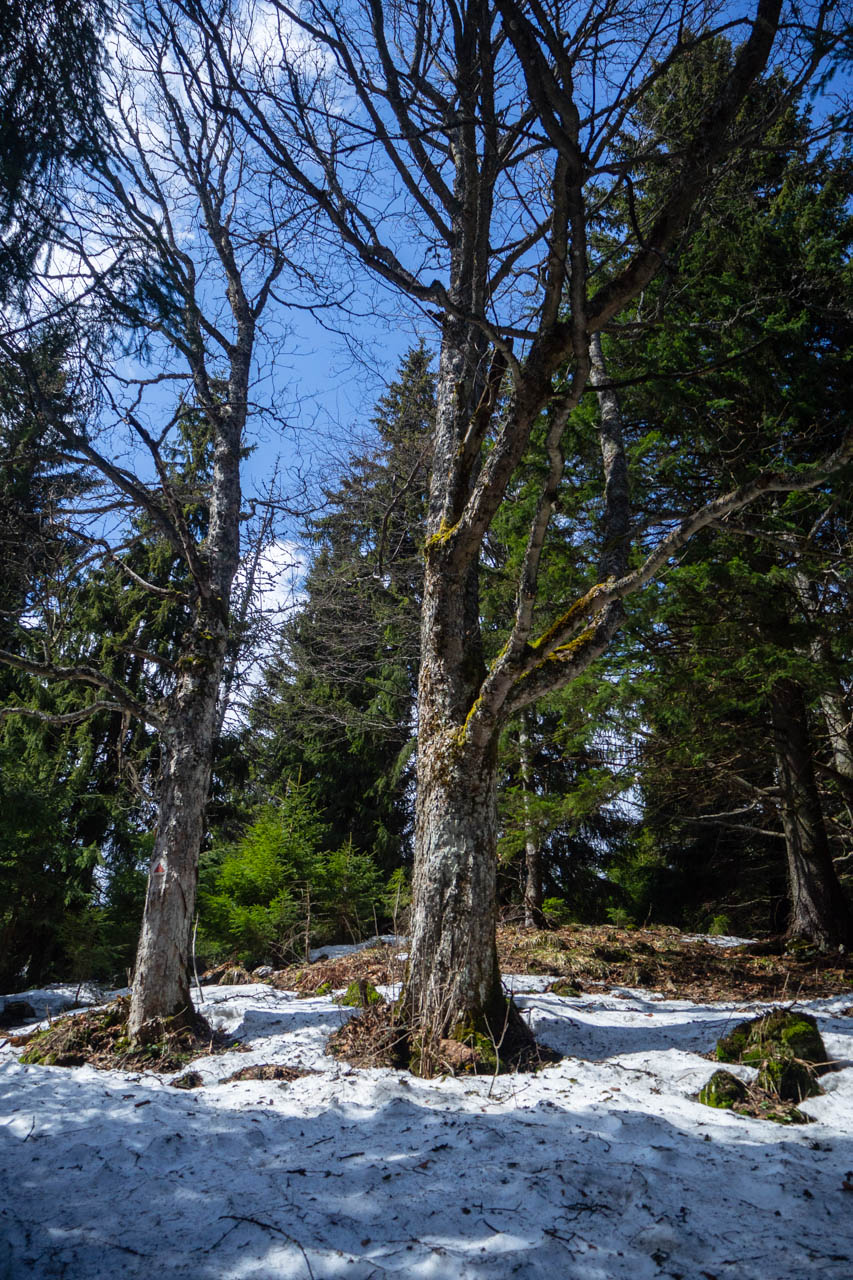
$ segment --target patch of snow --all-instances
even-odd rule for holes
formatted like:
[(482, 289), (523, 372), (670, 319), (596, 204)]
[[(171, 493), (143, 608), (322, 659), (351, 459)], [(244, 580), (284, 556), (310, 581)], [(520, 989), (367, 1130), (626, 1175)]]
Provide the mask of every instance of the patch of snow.
[(406, 940), (391, 934), (377, 935), (363, 942), (354, 944), (336, 945), (314, 948), (309, 951), (309, 958), (312, 963), (320, 959), (335, 960), (380, 944), (395, 945), (402, 945)]
[(754, 944), (758, 940), (751, 938), (744, 938), (721, 935), (697, 934), (693, 935), (682, 935), (681, 942), (703, 942), (720, 947), (727, 948)]
[[(719, 1280), (848, 1280), (853, 1273), (853, 1228), (846, 1170), (853, 1167), (853, 1018), (845, 1015), (853, 996), (801, 1004), (815, 1014), (831, 1055), (850, 1065), (821, 1078), (826, 1094), (801, 1105), (816, 1122), (790, 1128), (701, 1106), (694, 1097), (716, 1068), (706, 1056), (723, 1030), (769, 1006), (726, 1003), (699, 1006), (631, 989), (562, 999), (543, 990), (551, 979), (514, 976), (505, 980), (540, 1040), (570, 1056), (538, 1073), (423, 1081), (392, 1070), (359, 1070), (324, 1055), (327, 1036), (354, 1012), (323, 996), (306, 999), (259, 984), (205, 989), (204, 1014), (242, 1042), (239, 1049), (193, 1062), (205, 1085), (190, 1092), (169, 1087), (174, 1075), (23, 1066), (11, 1046), (0, 1047), (0, 1273), (4, 1280), (98, 1280), (115, 1273), (127, 1280), (317, 1280), (635, 1280), (712, 1275)], [(311, 1071), (294, 1082), (222, 1080), (239, 1068), (266, 1062)]]
[(42, 988), (36, 988), (23, 992), (0, 996), (0, 1012), (4, 1011), (7, 1004), (26, 1002), (34, 1009), (39, 1020), (51, 1018), (70, 1010), (91, 1007), (112, 999), (119, 995), (128, 993), (128, 988), (113, 990), (91, 983), (77, 984), (55, 983)]

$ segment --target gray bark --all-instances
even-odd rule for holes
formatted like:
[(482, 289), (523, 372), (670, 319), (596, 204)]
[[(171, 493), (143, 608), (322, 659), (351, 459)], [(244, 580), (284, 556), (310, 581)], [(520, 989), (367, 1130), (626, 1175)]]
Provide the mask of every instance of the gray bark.
[(788, 677), (775, 682), (769, 696), (787, 856), (790, 904), (789, 936), (806, 940), (824, 950), (850, 947), (853, 943), (853, 915), (834, 870), (822, 814), (813, 768), (805, 702), (799, 685)]
[(417, 858), (414, 886), (407, 996), (413, 1007), (416, 1033), (429, 1045), (464, 1024), (482, 1031), (484, 1017), (494, 1038), (500, 1040), (507, 1009), (501, 994), (494, 930), (496, 861), (496, 795), (495, 754), (468, 750), (456, 730), (432, 738), (420, 754), (417, 826)]
[(195, 909), (199, 854), (204, 834), (205, 812), (218, 719), (217, 702), (224, 660), (227, 629), (221, 616), (214, 630), (198, 627), (195, 641), (182, 656), (183, 667), (168, 723), (161, 734), (162, 762), (156, 831), (140, 938), (137, 951), (128, 1027), (129, 1038), (138, 1042), (160, 1037), (166, 1019), (192, 1019), (192, 1006), (189, 987), (192, 924)]
[(522, 713), (522, 726), (519, 733), (520, 768), (524, 794), (523, 804), (525, 817), (525, 876), (523, 902), (525, 927), (539, 928), (545, 923), (542, 909), (543, 899), (542, 857), (541, 837), (536, 828), (530, 811), (529, 794), (532, 790), (534, 780), (531, 753), (531, 741), (529, 713)]
[(228, 642), (230, 593), (239, 562), (240, 478), (240, 450), (246, 417), (253, 322), (240, 305), (241, 294), (234, 287), (231, 304), (237, 312), (238, 339), (233, 350), (227, 403), (207, 402), (207, 418), (215, 439), (207, 537), (196, 558), (194, 605), (197, 617), (186, 638), (177, 664), (180, 674), (168, 703), (161, 735), (163, 757), (158, 802), (158, 819), (133, 984), (128, 1029), (132, 1041), (155, 1037), (164, 1019), (193, 1012), (189, 991), (190, 940), (195, 906), (199, 857), (204, 833), (205, 810), (219, 721), (218, 704)]

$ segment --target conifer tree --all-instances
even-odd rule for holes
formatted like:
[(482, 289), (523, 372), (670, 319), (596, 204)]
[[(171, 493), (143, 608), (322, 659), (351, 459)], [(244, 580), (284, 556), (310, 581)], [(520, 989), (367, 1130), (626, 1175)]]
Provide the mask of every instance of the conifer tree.
[(410, 838), (412, 772), (418, 656), (418, 633), (423, 571), (422, 549), (429, 453), (434, 419), (434, 382), (428, 350), (421, 344), (404, 357), (397, 378), (377, 404), (372, 426), (377, 443), (351, 459), (338, 487), (326, 492), (323, 513), (309, 521), (304, 534), (313, 551), (304, 586), (305, 600), (283, 630), (280, 655), (266, 673), (264, 688), (253, 703), (252, 724), (260, 731), (257, 770), (262, 787), (274, 794), (293, 777), (311, 783), (329, 828), (332, 845), (351, 837), (358, 848), (371, 851), (388, 871), (406, 857)]
[[(814, 748), (828, 732), (819, 719), (842, 694), (850, 659), (849, 629), (843, 622), (849, 518), (844, 472), (807, 494), (770, 498), (743, 514), (732, 514), (715, 537), (702, 536), (691, 546), (640, 624), (648, 646), (647, 666), (636, 687), (647, 690), (642, 717), (655, 729), (643, 752), (652, 824), (678, 824), (673, 808), (681, 798), (692, 843), (701, 845), (698, 823), (717, 831), (720, 852), (737, 839), (764, 865), (784, 846), (788, 859), (789, 932), (823, 947), (851, 944), (853, 920), (834, 871), (815, 769), (832, 767)], [(691, 240), (674, 250), (666, 274), (647, 295), (627, 340), (610, 342), (611, 369), (634, 419), (635, 487), (677, 518), (706, 486), (747, 482), (782, 441), (787, 457), (802, 468), (815, 458), (845, 419), (850, 360), (850, 159), (830, 145), (810, 152), (808, 112), (796, 102), (781, 113), (763, 148), (734, 165), (698, 215)], [(785, 79), (777, 75), (756, 86), (749, 112), (761, 101), (785, 98)], [(768, 898), (748, 873), (749, 859), (721, 856), (721, 867), (748, 871), (746, 898)], [(668, 758), (676, 767), (666, 799), (666, 764), (656, 779), (654, 761)], [(836, 740), (844, 769), (848, 747), (841, 715)], [(722, 43), (709, 51), (709, 65), (730, 56)], [(765, 925), (772, 922), (772, 901), (765, 901)], [(737, 886), (722, 893), (737, 905)]]

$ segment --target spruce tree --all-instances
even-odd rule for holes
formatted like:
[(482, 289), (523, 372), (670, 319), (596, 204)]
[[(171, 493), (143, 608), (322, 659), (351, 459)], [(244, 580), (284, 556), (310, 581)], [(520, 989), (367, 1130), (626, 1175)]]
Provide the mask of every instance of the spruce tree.
[[(822, 946), (850, 945), (853, 922), (833, 868), (826, 821), (837, 804), (819, 778), (830, 767), (821, 720), (833, 694), (842, 696), (850, 658), (849, 629), (843, 621), (847, 587), (843, 568), (850, 514), (843, 472), (810, 493), (767, 498), (745, 514), (729, 516), (722, 531), (697, 538), (636, 619), (647, 648), (636, 690), (642, 693), (642, 719), (653, 732), (642, 753), (649, 821), (673, 847), (680, 831), (701, 858), (718, 860), (717, 889), (704, 871), (692, 881), (736, 909), (738, 900), (764, 899), (764, 925), (779, 923), (772, 906), (784, 847), (788, 850), (789, 930)], [(836, 437), (845, 416), (850, 364), (850, 157), (829, 147), (810, 152), (808, 112), (796, 103), (782, 111), (764, 146), (734, 166), (697, 215), (692, 237), (673, 252), (666, 272), (633, 318), (630, 343), (615, 331), (609, 345), (610, 365), (633, 420), (634, 482), (641, 506), (654, 504), (676, 522), (706, 488), (742, 483), (775, 460), (806, 467)], [(748, 111), (786, 95), (785, 80), (777, 75), (756, 86)], [(693, 87), (686, 82), (662, 107), (675, 119)], [(749, 867), (765, 867), (778, 863), (761, 888)], [(722, 42), (708, 52), (713, 63), (729, 56)], [(848, 747), (841, 728), (835, 738), (840, 757)], [(720, 884), (726, 872), (740, 876), (740, 884)], [(688, 825), (680, 828), (677, 811), (679, 795)]]
[(371, 851), (387, 871), (408, 857), (420, 613), (424, 508), (434, 407), (434, 382), (428, 350), (422, 345), (411, 350), (402, 361), (398, 376), (378, 403), (373, 421), (376, 445), (351, 459), (338, 487), (326, 492), (323, 513), (307, 523), (304, 536), (313, 550), (304, 585), (305, 600), (283, 630), (281, 648), (253, 705), (251, 721), (259, 732), (257, 772), (262, 789), (279, 796), (293, 779), (311, 783), (334, 846), (351, 837), (359, 850)]

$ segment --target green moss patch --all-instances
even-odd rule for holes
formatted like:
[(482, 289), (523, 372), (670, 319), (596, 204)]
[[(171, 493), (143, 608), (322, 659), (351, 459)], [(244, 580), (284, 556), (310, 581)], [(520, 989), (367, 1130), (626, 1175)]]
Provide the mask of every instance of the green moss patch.
[(383, 1003), (383, 998), (376, 988), (367, 979), (361, 978), (350, 983), (345, 992), (337, 1001), (340, 1005), (364, 1008)]
[(549, 993), (554, 994), (558, 996), (571, 998), (578, 997), (583, 993), (579, 985), (566, 978), (561, 978), (551, 984), (547, 989)]
[(537, 1044), (513, 1001), (499, 993), (487, 1020), (484, 1016), (461, 1019), (439, 1040), (426, 1040), (417, 1034), (413, 1034), (410, 1068), (415, 1074), (428, 1077), (440, 1074), (465, 1075), (492, 1075), (535, 1070), (560, 1060), (560, 1055)]
[(758, 1074), (754, 1085), (745, 1086), (728, 1072), (717, 1071), (698, 1096), (699, 1101), (711, 1106), (723, 1107), (780, 1123), (805, 1123), (810, 1119), (796, 1108), (796, 1104), (807, 1098), (822, 1093), (817, 1077), (832, 1068), (814, 1018), (806, 1013), (790, 1010), (778, 1010), (739, 1024), (718, 1042), (714, 1055), (720, 1062), (741, 1063), (757, 1068)]
[(803, 1012), (788, 1010), (776, 1010), (766, 1015), (741, 1023), (719, 1041), (714, 1056), (721, 1062), (741, 1062), (759, 1069), (758, 1086), (782, 1100), (795, 1103), (821, 1092), (816, 1077), (832, 1068), (814, 1017)]
[(712, 1108), (730, 1110), (738, 1114), (786, 1125), (812, 1123), (812, 1118), (801, 1111), (789, 1101), (782, 1099), (774, 1092), (763, 1087), (760, 1083), (747, 1084), (727, 1071), (718, 1070), (696, 1096), (699, 1102)]
[(723, 1070), (717, 1070), (705, 1086), (699, 1091), (698, 1100), (705, 1105), (720, 1109), (732, 1109), (739, 1103), (745, 1103), (748, 1098), (748, 1088), (741, 1080), (730, 1073)]

